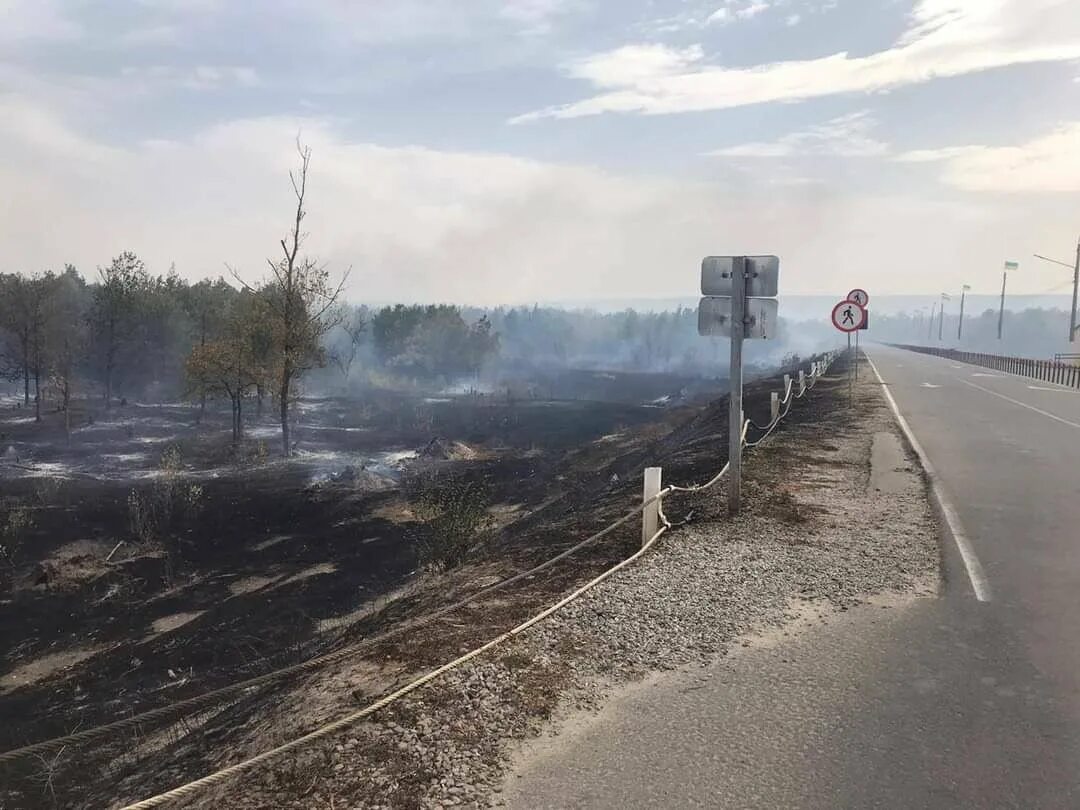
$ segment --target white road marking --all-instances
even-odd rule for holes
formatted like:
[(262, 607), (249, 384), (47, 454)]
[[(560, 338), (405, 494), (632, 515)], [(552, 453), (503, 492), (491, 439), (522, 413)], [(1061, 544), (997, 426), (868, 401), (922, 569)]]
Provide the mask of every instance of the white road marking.
[(979, 372), (976, 372), (971, 375), (973, 377), (1002, 377), (1005, 375), (1000, 374)]
[(962, 369), (963, 367), (962, 365), (956, 364), (950, 364), (950, 367), (954, 369)]
[(1027, 388), (1038, 391), (1048, 391), (1073, 394), (1080, 393), (1080, 391), (1073, 390), (1065, 388), (1041, 386), (1032, 385), (1028, 385)]
[(957, 513), (946, 494), (937, 472), (900, 411), (888, 387), (871, 358), (866, 354), (867, 361), (875, 375), (904, 435), (919, 459), (930, 484), (932, 494), (938, 505), (951, 533), (967, 572), (976, 599), (983, 602), (990, 601), (990, 587), (983, 568), (970, 542)]
[(933, 384), (928, 382), (922, 382), (921, 387), (932, 389), (940, 388), (941, 386), (937, 384)]
[(1012, 398), (966, 380), (962, 380), (965, 384), (1019, 406), (1030, 410), (1053, 420), (1074, 428), (1080, 429), (1080, 423), (1076, 423), (1021, 401)]

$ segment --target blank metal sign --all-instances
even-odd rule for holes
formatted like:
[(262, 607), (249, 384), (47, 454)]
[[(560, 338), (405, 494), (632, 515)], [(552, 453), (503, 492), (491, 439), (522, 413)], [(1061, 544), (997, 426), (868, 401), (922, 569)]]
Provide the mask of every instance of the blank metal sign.
[[(746, 286), (746, 295), (758, 297), (772, 297), (778, 295), (779, 258), (775, 256), (746, 256), (748, 276)], [(732, 292), (732, 273), (736, 256), (710, 256), (703, 259), (701, 271), (701, 294), (707, 296), (729, 296)]]
[[(698, 330), (700, 336), (713, 336), (730, 337), (731, 297), (708, 296), (700, 299), (698, 310)], [(778, 314), (778, 303), (776, 299), (766, 298), (749, 298), (747, 302), (746, 309), (747, 325), (745, 339), (767, 339), (775, 337)]]

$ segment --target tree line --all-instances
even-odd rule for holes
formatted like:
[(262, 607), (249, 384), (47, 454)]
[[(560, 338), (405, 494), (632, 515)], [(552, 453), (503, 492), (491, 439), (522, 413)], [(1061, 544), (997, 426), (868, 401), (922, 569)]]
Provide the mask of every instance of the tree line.
[(218, 279), (189, 283), (172, 269), (164, 275), (152, 275), (136, 254), (124, 251), (88, 281), (70, 264), (60, 273), (0, 274), (0, 377), (19, 383), (21, 398), (39, 422), (46, 398), (54, 398), (69, 428), (71, 398), (99, 396), (105, 409), (134, 396), (162, 402), (179, 396), (196, 403), (200, 419), (210, 399), (227, 400), (231, 405), (233, 439), (242, 438), (245, 409), (250, 406), (261, 412), (267, 399), (277, 404), (283, 423), (283, 449), (288, 429), (288, 409), (297, 396), (296, 384), (308, 371), (321, 367), (347, 385), (360, 364), (371, 364), (396, 375), (419, 379), (474, 374), (498, 352), (499, 340), (488, 317), (481, 316), (468, 324), (459, 308), (449, 305), (368, 307), (339, 305), (322, 269), (305, 267), (291, 297), (287, 291), (287, 266), (257, 287)]
[(165, 275), (153, 275), (134, 252), (122, 252), (87, 281), (71, 264), (61, 272), (0, 273), (0, 377), (21, 382), (23, 402), (40, 422), (46, 391), (52, 391), (70, 433), (70, 404), (78, 391), (84, 397), (100, 394), (106, 409), (135, 394), (159, 401), (179, 395), (198, 403), (200, 419), (208, 398), (223, 398), (231, 402), (233, 440), (242, 438), (246, 403), (254, 400), (259, 410), (268, 397), (278, 406), (284, 455), (290, 454), (289, 415), (303, 377), (312, 369), (332, 366), (348, 380), (370, 329), (376, 356), (387, 367), (414, 375), (474, 371), (498, 349), (498, 339), (486, 317), (469, 326), (456, 306), (386, 307), (372, 314), (364, 307), (347, 307), (340, 301), (348, 271), (333, 282), (326, 267), (304, 251), (307, 182), (311, 152), (298, 143), (299, 168), (290, 174), (295, 203), (287, 236), (279, 242), (279, 256), (268, 260), (269, 274), (261, 281), (250, 283), (230, 268), (231, 278), (188, 283), (172, 267)]
[[(1047, 359), (1060, 352), (1077, 352), (1076, 344), (1068, 344), (1069, 313), (1059, 309), (1028, 308), (1021, 310), (1005, 309), (1003, 313), (993, 309), (965, 313), (961, 327), (959, 312), (936, 313), (932, 321), (926, 312), (905, 312), (873, 316), (867, 335), (877, 340), (897, 343), (960, 348), (969, 351)], [(1001, 338), (998, 337), (999, 314), (1002, 318)]]

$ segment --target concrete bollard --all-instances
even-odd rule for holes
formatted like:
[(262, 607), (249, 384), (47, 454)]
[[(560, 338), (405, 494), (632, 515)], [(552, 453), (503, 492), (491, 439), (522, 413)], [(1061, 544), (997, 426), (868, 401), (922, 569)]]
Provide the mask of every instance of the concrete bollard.
[(804, 371), (800, 369), (799, 372), (798, 379), (800, 390), (800, 396), (805, 393), (806, 389), (806, 382), (805, 375)]
[(788, 373), (783, 375), (784, 385), (784, 392), (785, 398), (791, 389), (791, 377)]
[(771, 392), (770, 406), (771, 408), (771, 415), (770, 424), (774, 423), (778, 420), (780, 405), (780, 395), (776, 392)]
[[(643, 546), (651, 540), (658, 530), (659, 524), (659, 512), (660, 504), (658, 499), (644, 506), (643, 513), (642, 542)], [(643, 502), (655, 497), (661, 491), (661, 481), (662, 467), (647, 467), (644, 472)]]

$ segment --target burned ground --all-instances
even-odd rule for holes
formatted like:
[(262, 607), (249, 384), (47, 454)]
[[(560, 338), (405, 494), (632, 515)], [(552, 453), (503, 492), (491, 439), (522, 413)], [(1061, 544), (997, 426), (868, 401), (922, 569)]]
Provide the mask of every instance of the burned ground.
[[(710, 407), (687, 404), (665, 407), (567, 400), (384, 394), (361, 401), (313, 400), (304, 403), (295, 461), (272, 461), (273, 425), (257, 421), (243, 458), (230, 457), (224, 437), (228, 415), (211, 413), (198, 425), (192, 408), (128, 406), (112, 414), (78, 412), (70, 447), (55, 413), (43, 429), (15, 416), (3, 428), (18, 457), (2, 480), (5, 498), (33, 504), (33, 523), (6, 578), (0, 631), (8, 642), (0, 698), (8, 722), (0, 733), (4, 749), (128, 716), (373, 637), (560, 551), (625, 510), (638, 496), (642, 466), (661, 463), (670, 481), (691, 482), (712, 475), (725, 456), (726, 412), (722, 401)], [(216, 766), (220, 752), (291, 684), (283, 682), (207, 712), (151, 744), (153, 727), (62, 753), (54, 768), (44, 758), (7, 768), (4, 799), (14, 806), (98, 806), (112, 800), (119, 779), (138, 792), (162, 788)], [(619, 557), (636, 544), (637, 528), (630, 527), (476, 610), (376, 645), (365, 659), (385, 662), (383, 677), (441, 662), (472, 639), (499, 632), (535, 605)], [(417, 548), (428, 526), (417, 519), (411, 494), (449, 479), (477, 482), (493, 516), (467, 567), (442, 574), (417, 572)], [(176, 570), (167, 578), (162, 552), (132, 540), (127, 496), (161, 476), (154, 454), (137, 448), (179, 446), (184, 479), (200, 482), (204, 506), (179, 537)], [(763, 422), (768, 412), (767, 386), (748, 386), (747, 414)], [(436, 439), (469, 448), (470, 454), (411, 458)], [(357, 700), (377, 690), (382, 681), (357, 690)], [(126, 542), (108, 563), (104, 559), (120, 539)], [(805, 408), (797, 418), (814, 419), (814, 408)], [(140, 755), (118, 758), (135, 744)]]

